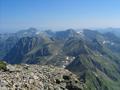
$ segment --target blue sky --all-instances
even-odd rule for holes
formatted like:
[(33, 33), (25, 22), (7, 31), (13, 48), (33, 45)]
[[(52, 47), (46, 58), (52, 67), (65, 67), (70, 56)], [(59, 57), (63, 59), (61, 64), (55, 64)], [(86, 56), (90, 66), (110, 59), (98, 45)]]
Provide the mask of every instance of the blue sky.
[(0, 0), (0, 29), (3, 30), (11, 30), (27, 28), (31, 27), (42, 28), (60, 29), (73, 28), (89, 28), (93, 27), (97, 28), (112, 27), (120, 27), (120, 0)]

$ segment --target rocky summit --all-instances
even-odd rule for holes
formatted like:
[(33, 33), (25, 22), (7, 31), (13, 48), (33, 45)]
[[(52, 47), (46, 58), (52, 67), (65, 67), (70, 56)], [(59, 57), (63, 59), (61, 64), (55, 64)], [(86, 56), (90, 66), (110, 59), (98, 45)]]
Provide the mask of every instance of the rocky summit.
[(34, 65), (30, 65), (24, 64), (26, 65), (8, 65), (6, 66), (6, 70), (0, 70), (0, 90), (83, 90), (83, 86), (84, 87), (86, 86), (80, 82), (78, 77), (76, 75), (65, 69), (56, 67), (50, 65), (48, 66)]

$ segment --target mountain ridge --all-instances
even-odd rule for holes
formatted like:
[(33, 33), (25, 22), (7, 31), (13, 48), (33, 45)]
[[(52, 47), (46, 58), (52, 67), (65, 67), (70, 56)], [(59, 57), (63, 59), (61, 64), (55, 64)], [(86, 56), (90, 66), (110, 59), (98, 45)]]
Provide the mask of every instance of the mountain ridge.
[(30, 34), (30, 37), (28, 36), (20, 38), (16, 44), (14, 46), (7, 54), (4, 58), (5, 61), (12, 64), (22, 64), (20, 63), (29, 64), (34, 64), (49, 65), (53, 65), (59, 67), (65, 68), (76, 74), (76, 75), (80, 77), (80, 81), (87, 85), (87, 89), (85, 90), (119, 90), (120, 82), (120, 69), (119, 71), (120, 65), (120, 57), (119, 59), (120, 51), (119, 49), (120, 45), (120, 39), (115, 34), (111, 33), (104, 33), (104, 34), (97, 31), (93, 31), (88, 29), (82, 31), (82, 33), (78, 33), (78, 32), (72, 29), (69, 29), (65, 31), (55, 31), (57, 32), (50, 31), (40, 32), (32, 36)]

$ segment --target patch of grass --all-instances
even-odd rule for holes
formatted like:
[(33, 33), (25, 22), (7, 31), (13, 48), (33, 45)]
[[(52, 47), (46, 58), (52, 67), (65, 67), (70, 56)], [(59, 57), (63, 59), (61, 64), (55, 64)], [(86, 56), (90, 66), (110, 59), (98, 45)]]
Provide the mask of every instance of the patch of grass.
[(0, 61), (0, 70), (6, 70), (6, 63), (5, 63), (2, 61)]

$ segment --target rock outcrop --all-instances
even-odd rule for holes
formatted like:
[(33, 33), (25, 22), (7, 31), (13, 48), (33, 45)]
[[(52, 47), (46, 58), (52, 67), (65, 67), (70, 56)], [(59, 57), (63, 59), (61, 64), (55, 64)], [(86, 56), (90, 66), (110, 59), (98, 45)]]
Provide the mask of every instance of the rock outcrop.
[(7, 67), (7, 71), (0, 71), (0, 90), (83, 90), (83, 88), (84, 84), (83, 84), (79, 81), (78, 77), (69, 71), (62, 68), (60, 68), (52, 66), (48, 66), (34, 65), (8, 65)]

